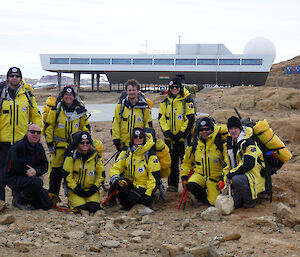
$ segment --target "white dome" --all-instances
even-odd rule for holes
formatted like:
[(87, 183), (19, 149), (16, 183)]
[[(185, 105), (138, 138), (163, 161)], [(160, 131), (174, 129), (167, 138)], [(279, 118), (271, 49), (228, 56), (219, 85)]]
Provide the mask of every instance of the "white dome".
[(256, 37), (247, 42), (247, 43), (244, 48), (244, 54), (255, 55), (272, 55), (274, 60), (276, 56), (276, 49), (274, 44), (273, 43), (273, 42), (266, 38), (262, 37)]

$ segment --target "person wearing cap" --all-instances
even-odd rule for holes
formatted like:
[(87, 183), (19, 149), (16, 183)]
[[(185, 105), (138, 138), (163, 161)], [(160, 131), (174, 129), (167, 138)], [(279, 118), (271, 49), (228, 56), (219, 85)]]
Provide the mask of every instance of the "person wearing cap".
[(236, 117), (233, 116), (228, 119), (227, 124), (228, 130), (230, 135), (227, 138), (227, 148), (225, 157), (226, 167), (223, 169), (226, 183), (231, 183), (233, 188), (233, 199), (235, 208), (245, 207), (246, 208), (251, 208), (255, 206), (257, 198), (257, 195), (265, 190), (265, 178), (261, 176), (260, 171), (265, 167), (264, 164), (263, 154), (255, 142), (251, 137), (253, 133), (253, 129), (249, 127), (242, 127), (240, 120)]
[[(223, 152), (225, 140), (222, 140), (219, 133), (221, 128), (212, 122), (211, 118), (206, 117), (196, 120), (195, 136), (193, 141), (190, 146), (186, 148), (184, 159), (181, 168), (181, 177), (183, 184), (195, 197), (198, 200), (197, 207), (201, 206), (208, 202), (211, 205), (215, 205), (215, 201), (224, 185), (223, 178), (223, 167), (224, 161)], [(188, 179), (188, 177), (192, 169), (194, 172)]]
[(146, 99), (139, 94), (140, 86), (139, 82), (135, 79), (131, 79), (125, 82), (125, 88), (127, 95), (124, 99), (119, 102), (116, 107), (114, 113), (112, 128), (112, 132), (113, 142), (117, 150), (120, 151), (124, 146), (129, 146), (130, 140), (130, 136), (132, 132), (135, 127), (147, 127), (152, 128), (152, 120), (151, 111)]
[(53, 200), (53, 204), (55, 204), (59, 198), (60, 187), (63, 177), (62, 167), (65, 157), (65, 152), (71, 139), (71, 135), (76, 132), (81, 131), (89, 132), (90, 130), (86, 108), (77, 100), (77, 96), (72, 86), (65, 86), (59, 96), (55, 107), (50, 110), (44, 128), (46, 140), (51, 157), (50, 164), (49, 187), (48, 193)]
[(148, 206), (152, 206), (153, 196), (160, 183), (160, 164), (154, 148), (152, 147), (155, 145), (151, 133), (145, 133), (144, 128), (134, 128), (131, 137), (130, 145), (122, 150), (116, 161), (110, 171), (110, 175), (111, 193), (116, 189), (120, 192), (116, 195), (119, 200), (123, 210), (130, 210), (134, 204), (142, 204)]
[(168, 178), (168, 184), (167, 191), (174, 192), (178, 192), (179, 174), (179, 162), (183, 160), (185, 146), (184, 142), (190, 134), (195, 120), (195, 110), (193, 101), (188, 90), (184, 88), (179, 77), (176, 77), (170, 81), (169, 84), (168, 96), (164, 99), (160, 105), (159, 112), (159, 123), (165, 138), (166, 143), (170, 149), (170, 152), (172, 161), (171, 168), (171, 172)]
[(20, 209), (25, 210), (43, 209), (47, 210), (52, 208), (52, 202), (48, 194), (46, 189), (43, 188), (43, 180), (42, 176), (48, 171), (48, 161), (43, 147), (40, 141), (41, 129), (39, 125), (35, 124), (30, 124), (24, 138), (15, 143), (10, 149), (7, 154), (8, 155), (5, 167), (6, 173), (6, 181), (8, 186), (12, 189), (13, 195), (12, 205)]
[(21, 69), (16, 67), (11, 67), (8, 71), (6, 84), (1, 87), (0, 92), (0, 111), (1, 109), (0, 118), (0, 200), (5, 200), (5, 181), (4, 177), (5, 173), (4, 169), (7, 153), (11, 145), (20, 140), (24, 137), (27, 131), (29, 123), (35, 123), (41, 127), (42, 123), (41, 114), (38, 108), (35, 98), (32, 93), (33, 90), (30, 85), (26, 84), (22, 77)]
[(66, 156), (63, 167), (63, 169), (66, 174), (66, 179), (68, 190), (68, 204), (71, 209), (80, 209), (89, 211), (91, 214), (101, 209), (99, 189), (104, 180), (103, 174), (104, 166), (100, 155), (93, 145), (93, 141), (89, 133), (84, 131), (75, 133), (73, 143), (76, 148)]

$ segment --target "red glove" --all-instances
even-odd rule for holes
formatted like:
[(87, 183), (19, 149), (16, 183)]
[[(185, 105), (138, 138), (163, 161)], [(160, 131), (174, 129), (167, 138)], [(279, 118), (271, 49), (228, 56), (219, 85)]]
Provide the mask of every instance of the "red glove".
[(221, 191), (225, 186), (225, 184), (223, 180), (220, 180), (217, 184), (217, 189)]

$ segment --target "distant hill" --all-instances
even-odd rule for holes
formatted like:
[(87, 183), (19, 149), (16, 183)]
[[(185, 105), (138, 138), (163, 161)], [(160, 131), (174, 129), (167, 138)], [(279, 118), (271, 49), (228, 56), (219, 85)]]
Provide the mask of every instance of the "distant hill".
[(286, 67), (289, 66), (300, 66), (300, 55), (289, 60), (278, 63), (272, 65), (268, 78), (266, 82), (266, 86), (288, 87), (300, 88), (300, 74), (286, 74)]

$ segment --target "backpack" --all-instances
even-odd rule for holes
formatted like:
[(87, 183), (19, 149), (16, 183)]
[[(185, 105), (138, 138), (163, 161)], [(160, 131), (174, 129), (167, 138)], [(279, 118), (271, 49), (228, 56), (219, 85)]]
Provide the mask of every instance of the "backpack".
[(264, 160), (258, 160), (263, 167), (262, 162), (264, 162), (265, 166), (261, 171), (261, 176), (265, 178), (265, 192), (263, 193), (270, 195), (270, 202), (272, 202), (272, 181), (271, 177), (273, 174), (277, 174), (277, 172), (282, 166), (286, 162), (292, 158), (292, 155), (281, 140), (273, 131), (266, 120), (256, 122), (256, 123), (249, 118), (241, 119), (241, 124), (244, 126), (253, 128), (253, 134), (251, 137), (257, 144), (261, 151), (262, 151)]

